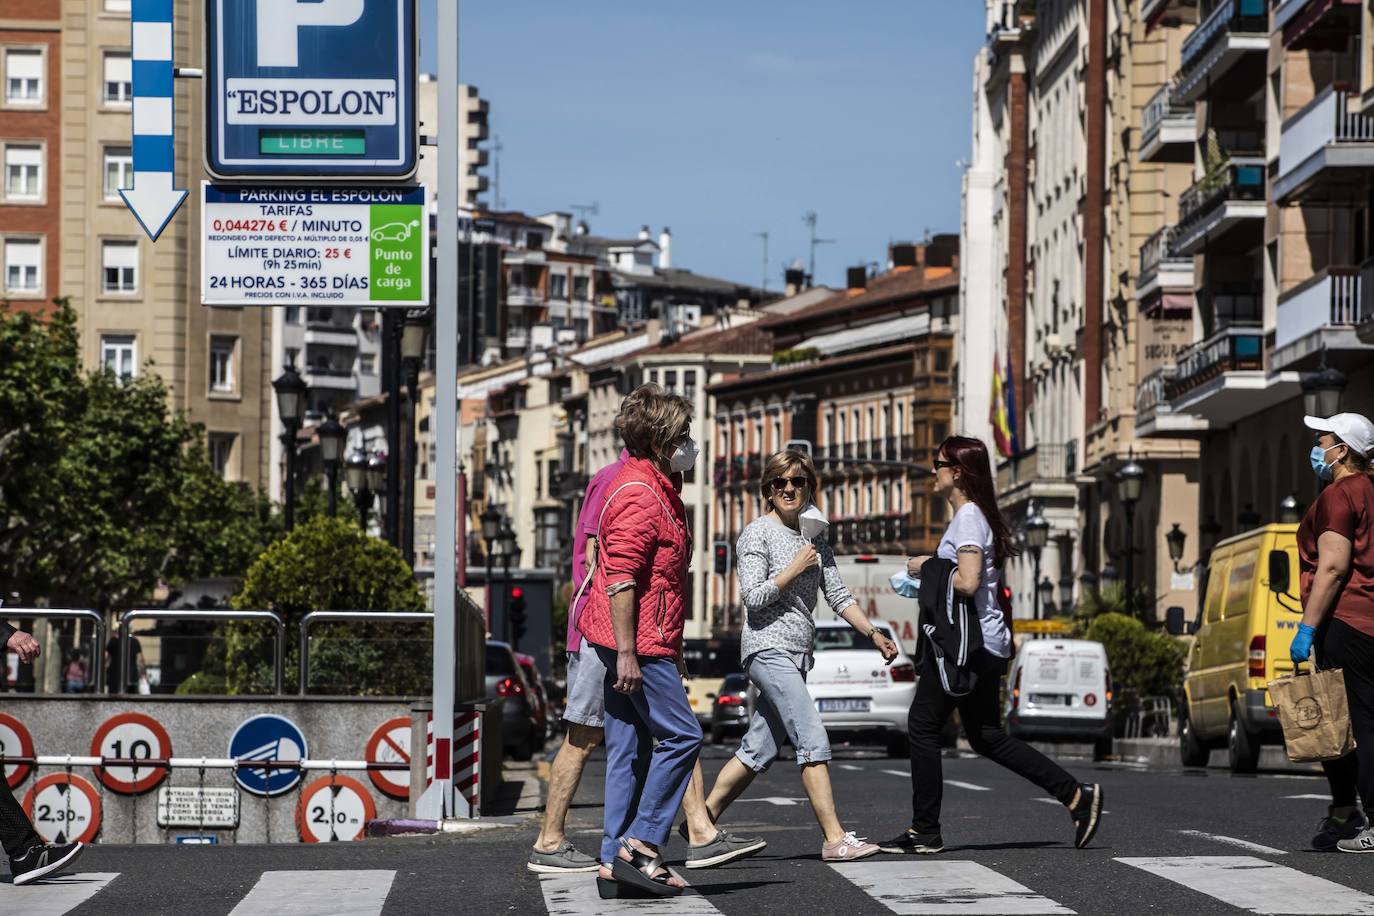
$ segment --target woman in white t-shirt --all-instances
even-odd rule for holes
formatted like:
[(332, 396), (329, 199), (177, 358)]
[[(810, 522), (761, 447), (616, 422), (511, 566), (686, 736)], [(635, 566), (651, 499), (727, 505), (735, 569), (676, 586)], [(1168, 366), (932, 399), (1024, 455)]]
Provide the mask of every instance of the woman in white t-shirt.
[[(937, 557), (958, 564), (952, 578), (955, 593), (971, 601), (981, 624), (984, 646), (972, 654), (968, 665), (978, 676), (971, 693), (960, 697), (947, 696), (938, 677), (920, 677), (908, 719), (914, 815), (909, 830), (881, 846), (886, 853), (932, 854), (943, 851), (940, 818), (943, 785), (940, 734), (956, 708), (974, 751), (1020, 774), (1067, 806), (1075, 827), (1075, 845), (1081, 849), (1093, 838), (1100, 818), (1103, 794), (1098, 785), (1081, 784), (1054, 761), (1004, 732), (1000, 710), (1000, 688), (1013, 652), (1011, 632), (999, 598), (1002, 562), (1016, 553), (1012, 532), (998, 509), (988, 452), (983, 442), (957, 435), (942, 442), (934, 464), (934, 493), (950, 502), (953, 517), (938, 546)], [(909, 559), (907, 573), (917, 577), (928, 556)]]

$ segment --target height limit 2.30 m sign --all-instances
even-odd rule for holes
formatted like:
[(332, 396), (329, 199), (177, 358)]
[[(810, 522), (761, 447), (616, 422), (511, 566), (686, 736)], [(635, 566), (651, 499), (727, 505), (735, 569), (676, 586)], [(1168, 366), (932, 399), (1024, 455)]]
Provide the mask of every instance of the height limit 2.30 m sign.
[(415, 0), (207, 0), (206, 113), (206, 167), (215, 179), (350, 179), (356, 181), (405, 181), (414, 175), (417, 163), (416, 79), (417, 45)]

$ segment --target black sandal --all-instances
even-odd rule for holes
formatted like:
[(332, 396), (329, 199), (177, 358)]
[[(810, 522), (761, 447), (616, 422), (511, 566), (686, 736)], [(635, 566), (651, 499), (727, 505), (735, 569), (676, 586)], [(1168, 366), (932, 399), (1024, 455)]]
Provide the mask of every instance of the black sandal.
[[(650, 856), (636, 848), (623, 838), (620, 845), (632, 856), (628, 862), (617, 855), (612, 864), (613, 882), (598, 878), (598, 889), (602, 899), (610, 899), (607, 892), (613, 890), (617, 897), (641, 896), (660, 897), (679, 896), (683, 889), (667, 883), (672, 876), (664, 865), (660, 855)], [(663, 875), (654, 876), (662, 869)]]

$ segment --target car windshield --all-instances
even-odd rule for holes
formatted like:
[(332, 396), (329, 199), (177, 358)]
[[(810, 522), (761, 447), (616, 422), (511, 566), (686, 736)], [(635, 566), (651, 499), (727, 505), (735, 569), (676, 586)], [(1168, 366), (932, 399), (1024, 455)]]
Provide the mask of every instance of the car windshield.
[(740, 668), (740, 643), (735, 640), (692, 640), (684, 640), (682, 654), (690, 678), (701, 678), (706, 679), (723, 678), (729, 674), (738, 672)]
[(723, 682), (721, 689), (723, 691), (742, 691), (748, 689), (748, 680), (747, 675), (738, 673), (727, 676)]
[[(835, 650), (878, 651), (870, 638), (848, 627), (823, 627), (816, 630), (813, 649), (816, 653)], [(891, 638), (891, 631), (882, 625), (875, 628), (886, 637)]]
[(509, 676), (515, 674), (514, 660), (509, 650), (502, 647), (487, 645), (486, 650), (486, 672), (488, 676)]

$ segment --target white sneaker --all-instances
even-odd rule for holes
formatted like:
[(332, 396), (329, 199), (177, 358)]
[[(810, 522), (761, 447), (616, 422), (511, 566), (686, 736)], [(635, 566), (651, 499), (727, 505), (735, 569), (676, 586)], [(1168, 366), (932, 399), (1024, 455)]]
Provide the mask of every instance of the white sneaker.
[(822, 845), (822, 860), (828, 862), (853, 861), (865, 858), (877, 854), (880, 850), (880, 846), (865, 841), (850, 831), (845, 833), (838, 842)]
[(1354, 853), (1374, 853), (1374, 831), (1367, 827), (1352, 838), (1339, 840), (1337, 847), (1341, 852)]

